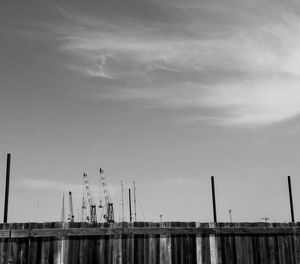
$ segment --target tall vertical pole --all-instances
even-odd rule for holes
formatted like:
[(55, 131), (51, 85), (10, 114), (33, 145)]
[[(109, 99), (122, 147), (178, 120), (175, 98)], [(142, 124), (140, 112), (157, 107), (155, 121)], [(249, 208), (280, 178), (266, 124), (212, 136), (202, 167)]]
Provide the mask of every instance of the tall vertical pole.
[(213, 210), (214, 222), (217, 223), (217, 219), (216, 208), (215, 191), (214, 180), (214, 176), (211, 176), (211, 182), (212, 194)]
[(6, 179), (5, 196), (4, 212), (4, 216), (3, 223), (7, 223), (8, 209), (9, 190), (10, 173), (11, 154), (7, 154), (7, 158), (6, 175)]
[(73, 204), (72, 193), (73, 192), (69, 191), (69, 220), (70, 222), (74, 222), (74, 215)]
[[(103, 208), (102, 205), (102, 199), (101, 192), (102, 190), (101, 191), (102, 178), (101, 180), (102, 176), (102, 172), (103, 172), (101, 168), (99, 170), (99, 183), (98, 181), (99, 185), (99, 208)], [(100, 218), (99, 223), (101, 220)]]
[(131, 203), (131, 191), (129, 187), (129, 212), (130, 222), (132, 222), (132, 218)]
[(38, 200), (37, 202), (37, 214), (36, 212), (37, 218), (37, 222), (40, 222), (40, 205)]
[(65, 204), (64, 197), (64, 193), (63, 191), (62, 205), (61, 220), (62, 223), (66, 222), (65, 221)]
[(294, 219), (294, 215), (293, 202), (292, 191), (291, 184), (291, 180), (289, 175), (288, 177), (288, 181), (289, 195), (290, 203), (291, 217), (291, 221), (294, 222), (295, 222)]
[(125, 222), (124, 215), (125, 215), (124, 212), (124, 185), (122, 179), (121, 181), (121, 199), (122, 213), (122, 222)]
[(134, 221), (136, 222), (137, 221), (136, 210), (136, 189), (135, 182), (134, 180), (133, 184), (134, 198), (133, 196), (134, 200)]

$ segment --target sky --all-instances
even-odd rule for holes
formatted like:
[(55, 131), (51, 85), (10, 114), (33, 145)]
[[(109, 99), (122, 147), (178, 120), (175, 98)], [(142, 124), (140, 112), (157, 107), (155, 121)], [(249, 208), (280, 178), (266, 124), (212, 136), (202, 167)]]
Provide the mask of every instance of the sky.
[(268, 216), (272, 222), (288, 222), (290, 218), (287, 176), (291, 176), (293, 188), (295, 217), (299, 222), (300, 178), (299, 148), (300, 116), (300, 3), (295, 0), (280, 1), (254, 0), (247, 1), (227, 0), (85, 0), (27, 0), (0, 0), (0, 182), (0, 212), (3, 212), (6, 157), (7, 152), (12, 154), (10, 195), (8, 221), (13, 222), (60, 221), (63, 194), (72, 191), (76, 221), (80, 218), (82, 194), (82, 174), (87, 173), (95, 203), (99, 204), (99, 168), (103, 168), (114, 205), (116, 221), (121, 220), (121, 179), (124, 183), (125, 219), (128, 220), (128, 190), (135, 180), (137, 200), (137, 221), (143, 221), (165, 221), (188, 221), (213, 222), (210, 179), (213, 174), (215, 179), (218, 221), (229, 221), (229, 210), (232, 210), (232, 221), (257, 222)]

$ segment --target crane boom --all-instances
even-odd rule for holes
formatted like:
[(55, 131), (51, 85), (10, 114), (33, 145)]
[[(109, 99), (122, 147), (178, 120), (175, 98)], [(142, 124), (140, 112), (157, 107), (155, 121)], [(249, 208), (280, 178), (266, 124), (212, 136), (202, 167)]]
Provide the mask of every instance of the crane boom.
[(85, 191), (88, 203), (89, 203), (90, 209), (90, 219), (89, 219), (91, 223), (95, 223), (97, 222), (96, 207), (96, 206), (93, 200), (89, 184), (88, 178), (86, 173), (83, 174), (84, 181)]
[[(108, 189), (107, 182), (103, 169), (100, 168), (99, 173), (100, 171), (100, 179), (103, 193), (104, 199), (104, 208), (105, 212), (104, 216), (103, 216), (107, 223), (108, 222), (114, 222), (114, 213), (112, 200)], [(100, 207), (102, 206), (102, 202), (100, 199)]]

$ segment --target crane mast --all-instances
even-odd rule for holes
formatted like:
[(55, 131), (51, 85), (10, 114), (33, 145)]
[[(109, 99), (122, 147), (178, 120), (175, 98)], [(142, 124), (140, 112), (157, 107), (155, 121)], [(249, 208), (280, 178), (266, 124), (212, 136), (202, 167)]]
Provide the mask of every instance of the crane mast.
[(90, 188), (88, 178), (86, 173), (84, 173), (83, 176), (85, 189), (85, 193), (87, 198), (88, 203), (90, 207), (90, 217), (89, 221), (92, 223), (96, 223), (97, 222), (96, 207), (95, 202), (94, 204), (93, 199), (92, 197)]
[[(100, 171), (100, 180), (103, 194), (104, 198), (104, 212), (105, 212), (104, 216), (103, 216), (106, 222), (114, 222), (114, 213), (112, 200), (110, 196), (107, 184), (107, 182), (103, 169), (100, 168), (99, 173)], [(100, 198), (100, 203), (99, 207), (102, 208), (103, 208), (102, 201)]]
[(82, 201), (81, 212), (81, 222), (85, 222), (86, 218), (86, 212), (85, 214), (86, 210), (86, 203), (85, 198), (83, 193), (82, 197)]

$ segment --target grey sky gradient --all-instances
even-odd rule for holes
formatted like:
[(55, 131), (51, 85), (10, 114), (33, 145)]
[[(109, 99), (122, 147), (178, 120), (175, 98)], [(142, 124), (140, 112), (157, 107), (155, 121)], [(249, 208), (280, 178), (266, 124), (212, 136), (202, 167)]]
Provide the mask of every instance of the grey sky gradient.
[[(300, 167), (298, 160), (299, 153), (300, 73), (298, 65), (300, 61), (300, 5), (295, 1), (286, 1), (184, 0), (76, 1), (13, 1), (0, 1), (0, 149), (3, 161), (0, 166), (4, 183), (5, 153), (12, 152), (12, 192), (10, 221), (58, 220), (60, 216), (62, 191), (73, 190), (76, 208), (80, 207), (82, 175), (84, 171), (89, 175), (95, 198), (98, 194), (97, 175), (98, 167), (103, 167), (108, 177), (118, 213), (120, 202), (120, 180), (124, 180), (128, 189), (132, 181), (136, 181), (140, 200), (147, 220), (159, 220), (159, 213), (163, 214), (165, 220), (204, 221), (212, 220), (209, 176), (216, 175), (219, 220), (228, 221), (228, 209), (232, 209), (236, 221), (258, 221), (266, 214), (274, 221), (289, 221), (286, 175), (292, 175), (295, 191), (300, 184), (297, 178)], [(295, 207), (300, 196), (295, 192)], [(0, 204), (4, 189), (2, 184)], [(41, 207), (37, 211), (37, 201)]]

